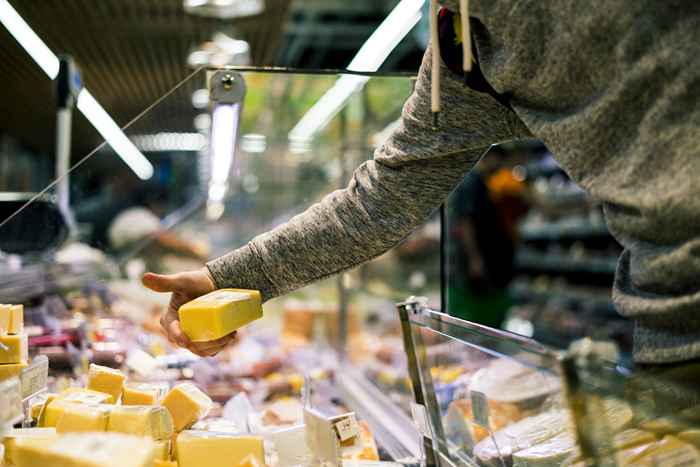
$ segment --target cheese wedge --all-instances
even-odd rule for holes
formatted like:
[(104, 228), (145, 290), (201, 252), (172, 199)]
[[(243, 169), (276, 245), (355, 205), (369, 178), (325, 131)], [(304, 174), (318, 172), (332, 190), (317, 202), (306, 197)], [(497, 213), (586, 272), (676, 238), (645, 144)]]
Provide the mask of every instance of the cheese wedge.
[(15, 446), (16, 464), (21, 467), (151, 467), (153, 463), (154, 443), (147, 438), (137, 437), (115, 433), (77, 433), (58, 436), (50, 440), (17, 439)]
[(212, 400), (203, 392), (192, 383), (183, 383), (174, 387), (165, 397), (162, 402), (162, 405), (167, 408), (172, 416), (175, 431), (181, 431), (192, 426), (196, 422), (207, 415), (212, 405)]
[(179, 467), (225, 467), (238, 466), (251, 455), (261, 466), (265, 462), (263, 437), (221, 433), (200, 431), (184, 431), (177, 436), (176, 445), (176, 456)]
[(523, 450), (513, 453), (513, 467), (554, 467), (562, 465), (564, 461), (577, 455), (577, 443), (572, 433), (568, 432), (563, 432), (544, 442)]
[(252, 290), (236, 289), (221, 289), (202, 296), (181, 306), (178, 312), (182, 331), (193, 341), (211, 341), (225, 336), (245, 325), (257, 319), (261, 318), (263, 314), (261, 297), (260, 292)]
[(49, 440), (57, 436), (56, 430), (53, 428), (17, 428), (9, 430), (5, 435), (3, 441), (5, 452), (5, 463), (8, 465), (16, 465), (17, 463), (15, 455), (15, 444), (18, 439), (30, 438), (37, 440)]
[(132, 384), (134, 383), (124, 385), (122, 396), (122, 405), (154, 405), (158, 403), (164, 394), (165, 392), (162, 385), (144, 383)]
[(0, 364), (16, 364), (28, 360), (28, 336), (24, 334), (10, 334), (0, 335), (0, 360)]
[(169, 411), (165, 407), (157, 406), (115, 406), (111, 411), (107, 428), (108, 431), (129, 434), (139, 436), (146, 436), (156, 440), (166, 440), (170, 439), (174, 432), (173, 427), (173, 419)]
[(19, 376), (23, 369), (27, 367), (28, 365), (27, 361), (22, 361), (22, 362), (11, 364), (0, 365), (0, 381), (16, 376)]
[(614, 435), (613, 440), (613, 447), (617, 450), (622, 450), (631, 448), (636, 446), (649, 444), (655, 442), (656, 438), (651, 433), (641, 430), (633, 428), (630, 428)]
[(0, 334), (19, 334), (23, 333), (24, 310), (22, 305), (0, 305)]
[(124, 374), (118, 370), (111, 368), (94, 364), (91, 364), (89, 368), (87, 388), (96, 391), (106, 393), (112, 395), (115, 404), (118, 401), (123, 389), (123, 385), (126, 378)]
[(171, 439), (166, 440), (154, 441), (155, 446), (154, 451), (154, 460), (161, 460), (165, 461), (170, 460), (171, 446)]
[(56, 424), (56, 432), (60, 434), (74, 432), (97, 432), (106, 431), (109, 418), (109, 410), (103, 405), (90, 405), (74, 403), (66, 403), (62, 406), (63, 412)]

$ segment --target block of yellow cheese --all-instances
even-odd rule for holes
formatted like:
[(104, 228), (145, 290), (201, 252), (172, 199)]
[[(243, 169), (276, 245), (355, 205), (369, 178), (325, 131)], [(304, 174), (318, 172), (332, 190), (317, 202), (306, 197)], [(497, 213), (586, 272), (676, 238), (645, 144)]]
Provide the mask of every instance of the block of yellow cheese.
[(19, 375), (23, 369), (27, 367), (28, 365), (27, 361), (23, 361), (15, 364), (10, 364), (0, 365), (0, 381)]
[(22, 333), (23, 334), (8, 334), (0, 335), (0, 360), (0, 364), (16, 364), (28, 360), (28, 338), (26, 334)]
[(57, 436), (55, 428), (16, 428), (8, 431), (4, 436), (3, 443), (5, 450), (5, 461), (6, 465), (16, 465), (16, 461), (14, 453), (15, 449), (15, 444), (17, 439), (29, 438), (37, 440), (48, 440)]
[(226, 467), (237, 466), (250, 456), (262, 466), (265, 462), (263, 438), (256, 436), (240, 435), (203, 431), (191, 431), (184, 431), (177, 436), (175, 452), (179, 467)]
[(53, 399), (47, 401), (42, 415), (38, 420), (37, 425), (43, 427), (55, 427), (62, 415), (66, 404), (81, 404), (94, 406), (101, 404), (113, 404), (113, 398), (111, 395), (81, 388), (68, 388)]
[(146, 383), (134, 383), (124, 385), (122, 396), (122, 405), (156, 405), (164, 394), (163, 387), (162, 385), (158, 385)]
[(108, 367), (92, 364), (89, 367), (87, 388), (96, 391), (106, 393), (112, 395), (114, 399), (114, 403), (116, 403), (121, 395), (126, 377), (121, 371)]
[(167, 408), (159, 406), (115, 406), (111, 411), (107, 428), (108, 431), (149, 437), (155, 440), (166, 440), (170, 439), (174, 432), (173, 427), (173, 418)]
[(236, 289), (221, 289), (202, 296), (183, 305), (179, 309), (180, 326), (185, 334), (193, 341), (209, 341), (223, 337), (251, 322), (262, 317), (262, 304), (260, 292), (252, 290)]
[(181, 383), (169, 391), (162, 401), (162, 405), (167, 408), (172, 416), (175, 431), (181, 431), (192, 426), (196, 422), (207, 414), (211, 408), (212, 404), (212, 400), (203, 392), (192, 383)]
[(33, 420), (38, 420), (45, 405), (57, 397), (57, 394), (53, 393), (45, 393), (31, 400), (30, 405), (30, 415)]
[(17, 439), (15, 445), (15, 454), (17, 467), (151, 467), (153, 463), (154, 444), (152, 440), (142, 437), (138, 437), (116, 433), (72, 433), (58, 436), (49, 440)]
[(115, 402), (113, 396), (107, 393), (92, 390), (84, 388), (73, 387), (63, 390), (58, 397), (65, 401), (86, 404), (114, 404)]
[(74, 432), (95, 432), (106, 431), (109, 418), (109, 410), (106, 405), (90, 405), (74, 403), (65, 403), (63, 406), (63, 411), (56, 424), (56, 432), (60, 434)]
[(24, 312), (23, 305), (8, 305), (0, 305), (0, 334), (8, 333), (9, 334), (21, 334), (23, 330)]
[(166, 461), (170, 459), (171, 445), (171, 439), (166, 440), (154, 441), (155, 448), (154, 449), (154, 460), (161, 460)]
[(155, 460), (154, 461), (154, 467), (179, 467), (177, 462), (175, 461), (161, 460), (157, 459)]

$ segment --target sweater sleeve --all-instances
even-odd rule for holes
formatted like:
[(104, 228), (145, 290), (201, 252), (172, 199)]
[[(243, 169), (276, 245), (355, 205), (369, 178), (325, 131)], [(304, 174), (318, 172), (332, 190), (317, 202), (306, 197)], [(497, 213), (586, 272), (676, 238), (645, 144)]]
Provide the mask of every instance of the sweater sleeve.
[(265, 301), (360, 264), (382, 254), (397, 244), (428, 218), (491, 145), (527, 135), (527, 130), (513, 112), (499, 104), (489, 95), (473, 91), (464, 85), (462, 79), (442, 66), (442, 109), (437, 128), (433, 127), (430, 105), (430, 74), (431, 52), (429, 48), (423, 59), (414, 91), (404, 106), (399, 127), (375, 153), (374, 158), (358, 167), (346, 188), (333, 192), (301, 214), (270, 231), (258, 236), (246, 245), (206, 264), (219, 288), (234, 287), (260, 290)]

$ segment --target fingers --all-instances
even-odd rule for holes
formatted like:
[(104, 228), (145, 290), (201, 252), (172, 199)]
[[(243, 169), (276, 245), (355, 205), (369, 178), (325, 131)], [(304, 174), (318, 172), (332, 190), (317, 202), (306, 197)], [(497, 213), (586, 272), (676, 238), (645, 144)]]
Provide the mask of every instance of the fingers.
[(161, 318), (161, 325), (165, 331), (169, 341), (174, 343), (179, 346), (186, 348), (190, 345), (190, 339), (182, 332), (176, 311), (171, 308)]
[(238, 333), (235, 332), (216, 340), (204, 342), (193, 342), (186, 348), (197, 355), (204, 357), (213, 357), (226, 347), (236, 341)]
[(145, 287), (157, 292), (172, 292), (179, 289), (181, 285), (181, 281), (178, 274), (168, 275), (164, 275), (152, 273), (149, 272), (144, 274), (142, 278), (142, 282)]

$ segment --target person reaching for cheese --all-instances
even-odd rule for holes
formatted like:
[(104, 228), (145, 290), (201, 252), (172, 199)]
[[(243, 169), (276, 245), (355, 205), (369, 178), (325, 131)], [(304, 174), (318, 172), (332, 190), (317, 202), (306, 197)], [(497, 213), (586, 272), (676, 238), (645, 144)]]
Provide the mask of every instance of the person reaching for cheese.
[[(178, 304), (216, 288), (234, 287), (260, 290), (265, 301), (375, 258), (394, 246), (431, 215), (492, 144), (532, 137), (541, 138), (570, 177), (603, 205), (609, 230), (623, 246), (612, 293), (617, 310), (635, 322), (634, 359), (640, 363), (671, 363), (700, 358), (700, 156), (697, 144), (700, 139), (700, 56), (697, 45), (700, 33), (700, 3), (691, 1), (661, 2), (650, 0), (602, 0), (593, 6), (576, 1), (534, 0), (472, 0), (466, 12), (467, 0), (449, 0), (432, 22), (432, 42), (424, 57), (414, 92), (404, 106), (400, 127), (375, 151), (374, 159), (359, 166), (346, 189), (335, 192), (286, 223), (253, 239), (246, 245), (207, 264), (207, 269), (170, 276), (145, 276), (144, 284), (157, 290), (174, 292), (173, 301), (162, 322), (172, 338), (183, 345), (175, 310)], [(229, 342), (225, 339), (196, 351), (207, 355)]]

